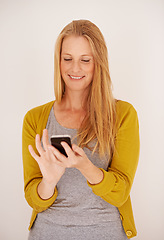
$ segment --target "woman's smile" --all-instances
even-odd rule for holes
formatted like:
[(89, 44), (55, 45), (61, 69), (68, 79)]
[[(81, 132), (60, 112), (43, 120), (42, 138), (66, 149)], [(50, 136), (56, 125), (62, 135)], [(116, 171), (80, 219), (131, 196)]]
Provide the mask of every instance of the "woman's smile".
[(86, 76), (76, 76), (70, 75), (68, 74), (69, 77), (74, 80), (80, 80), (84, 78)]

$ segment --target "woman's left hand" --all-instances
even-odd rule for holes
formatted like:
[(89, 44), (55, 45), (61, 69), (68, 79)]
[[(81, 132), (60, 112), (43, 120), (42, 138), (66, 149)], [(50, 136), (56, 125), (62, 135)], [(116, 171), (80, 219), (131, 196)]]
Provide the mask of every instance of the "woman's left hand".
[(61, 144), (65, 150), (65, 153), (66, 151), (68, 157), (66, 157), (57, 150), (52, 146), (49, 147), (49, 148), (55, 156), (57, 158), (56, 163), (61, 166), (67, 168), (75, 168), (79, 170), (85, 169), (87, 166), (87, 165), (91, 163), (90, 161), (83, 150), (83, 149), (74, 144), (72, 144), (72, 150), (70, 147), (66, 142), (61, 142)]
[(87, 180), (90, 184), (96, 184), (100, 183), (103, 179), (104, 175), (102, 170), (95, 166), (88, 158), (82, 148), (81, 148), (74, 144), (72, 146), (72, 150), (70, 147), (66, 142), (61, 142), (62, 146), (63, 146), (68, 157), (66, 157), (55, 148), (53, 146), (49, 146), (49, 147), (54, 155), (55, 155), (56, 163), (57, 164), (62, 167), (67, 168), (74, 168), (78, 169)]

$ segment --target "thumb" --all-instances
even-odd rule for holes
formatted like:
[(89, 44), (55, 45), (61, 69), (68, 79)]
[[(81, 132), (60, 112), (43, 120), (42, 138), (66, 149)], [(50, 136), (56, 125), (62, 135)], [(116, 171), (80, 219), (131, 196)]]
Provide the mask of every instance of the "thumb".
[(77, 144), (72, 144), (72, 150), (77, 154), (82, 156), (84, 153), (83, 149), (76, 145)]

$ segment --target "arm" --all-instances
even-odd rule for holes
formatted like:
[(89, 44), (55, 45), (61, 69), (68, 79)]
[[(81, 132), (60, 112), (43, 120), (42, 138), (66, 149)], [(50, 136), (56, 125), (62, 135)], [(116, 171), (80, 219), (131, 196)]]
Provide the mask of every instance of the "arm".
[(135, 174), (138, 162), (139, 154), (139, 130), (138, 119), (137, 114), (134, 108), (130, 104), (130, 107), (125, 111), (126, 112), (119, 117), (118, 125), (118, 129), (115, 142), (115, 150), (110, 167), (109, 166), (108, 171), (101, 169), (104, 173), (104, 177), (102, 181), (98, 184), (92, 186), (88, 181), (88, 184), (92, 189), (94, 193), (102, 198), (109, 203), (118, 207), (122, 206), (125, 203), (129, 196)]
[(46, 209), (53, 204), (57, 196), (57, 191), (56, 187), (53, 193), (53, 194), (49, 199), (45, 200), (44, 200), (39, 196), (38, 191), (38, 185), (41, 183), (42, 179), (42, 174), (39, 167), (37, 162), (35, 160), (31, 155), (28, 149), (28, 145), (31, 145), (36, 152), (37, 152), (35, 145), (35, 138), (36, 134), (41, 132), (36, 132), (38, 131), (36, 122), (38, 122), (40, 116), (35, 117), (33, 116), (35, 115), (30, 112), (28, 112), (25, 116), (24, 118), (22, 134), (22, 154), (23, 158), (24, 178), (24, 185), (25, 197), (28, 203), (35, 211), (40, 212)]

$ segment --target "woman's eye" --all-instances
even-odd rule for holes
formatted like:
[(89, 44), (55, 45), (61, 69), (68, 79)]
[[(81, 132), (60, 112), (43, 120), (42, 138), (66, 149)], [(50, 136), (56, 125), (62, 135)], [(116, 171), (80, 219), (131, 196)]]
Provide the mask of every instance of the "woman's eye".
[(64, 61), (71, 61), (73, 59), (65, 58), (64, 57)]
[(82, 61), (87, 63), (88, 62), (91, 60), (87, 60), (83, 59)]

